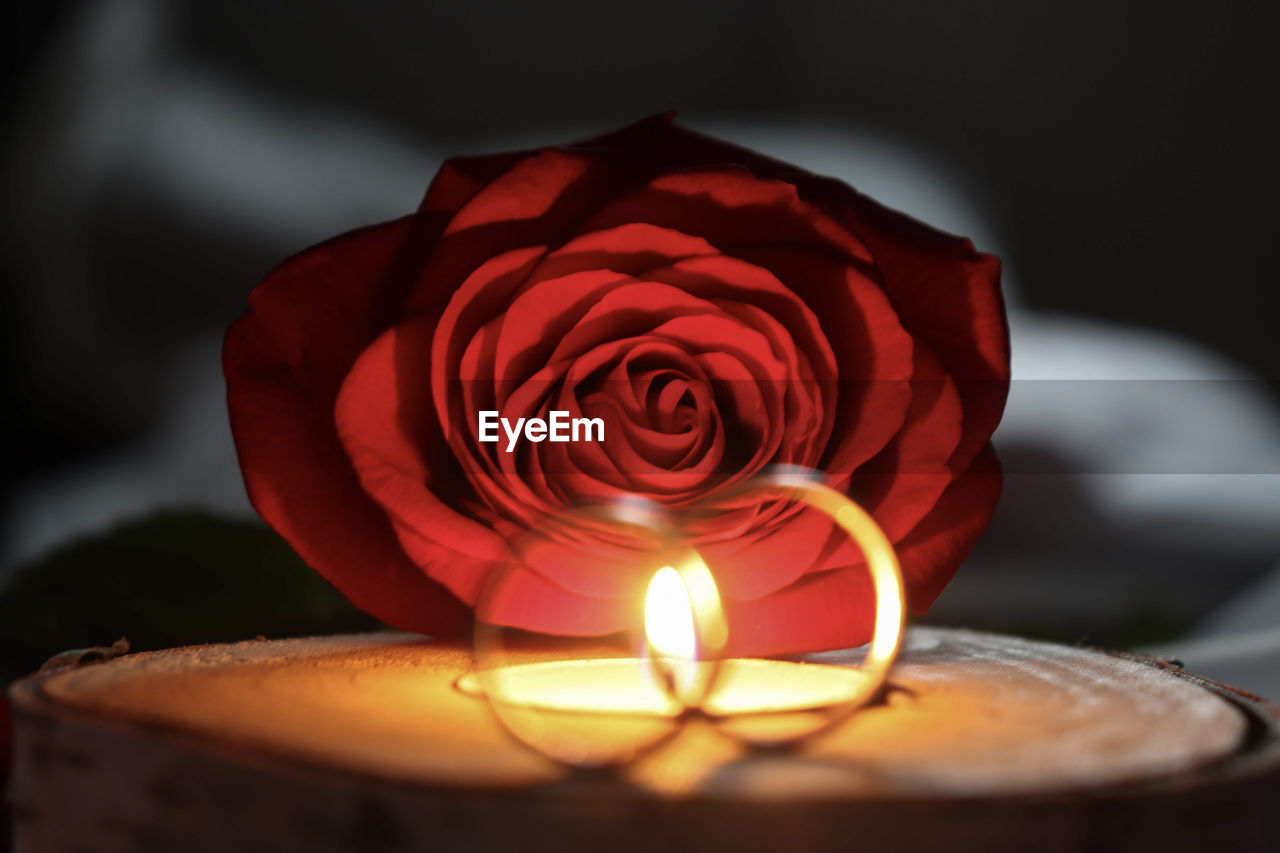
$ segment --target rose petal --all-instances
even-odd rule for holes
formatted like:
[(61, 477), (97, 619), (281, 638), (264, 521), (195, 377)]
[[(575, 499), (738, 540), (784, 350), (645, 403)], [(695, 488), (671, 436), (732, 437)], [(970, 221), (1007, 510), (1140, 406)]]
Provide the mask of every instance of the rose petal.
[[(684, 350), (667, 342), (648, 337), (611, 340), (585, 353), (573, 362), (564, 386), (580, 395), (583, 412), (590, 417), (601, 417), (606, 420), (605, 441), (600, 443), (587, 442), (566, 445), (564, 453), (584, 478), (572, 480), (574, 491), (585, 499), (637, 494), (656, 498), (662, 495), (664, 504), (703, 484), (708, 476), (716, 471), (722, 460), (724, 435), (717, 410), (711, 398), (704, 397), (700, 410), (705, 413), (698, 445), (702, 455), (674, 472), (654, 471), (626, 442), (624, 434), (609, 426), (612, 417), (625, 414), (617, 401), (621, 395), (593, 392), (590, 377), (630, 358), (665, 358), (676, 369), (688, 375), (699, 387), (698, 394), (702, 396), (711, 383), (700, 364)], [(593, 478), (609, 487), (603, 491), (590, 483)]]
[(514, 250), (491, 258), (476, 269), (462, 284), (444, 309), (436, 328), (431, 356), (430, 388), (445, 435), (458, 454), (464, 457), (472, 452), (472, 445), (463, 441), (456, 427), (476, 415), (462, 410), (458, 383), (477, 378), (459, 373), (459, 363), (474, 336), (501, 311), (520, 284), (545, 253), (545, 248), (536, 246)]
[(915, 345), (877, 284), (840, 260), (795, 247), (765, 246), (743, 251), (745, 258), (783, 280), (822, 322), (824, 338), (830, 341), (837, 366), (836, 401), (832, 438), (816, 468), (838, 476), (854, 470), (880, 451), (902, 427), (910, 404)]
[[(404, 549), (421, 569), (465, 600), (475, 600), (475, 579), (505, 555), (506, 544), (493, 530), (456, 511), (439, 496), (452, 497), (466, 487), (464, 478), (439, 458), (444, 443), (434, 411), (422, 391), (421, 375), (428, 371), (432, 337), (438, 317), (429, 313), (414, 318), (386, 332), (357, 359), (341, 389), (334, 408), (337, 432), (365, 491), (379, 502), (392, 520)], [(424, 450), (434, 451), (429, 462)]]
[(963, 467), (981, 450), (1000, 421), (1007, 395), (1009, 376), (1009, 344), (1007, 322), (1000, 287), (1000, 262), (995, 256), (975, 251), (970, 240), (944, 234), (858, 194), (851, 194), (848, 203), (855, 228), (871, 246), (883, 276), (885, 289), (907, 330), (933, 347), (946, 373), (956, 382), (965, 407), (965, 434), (956, 452), (956, 462)]
[(612, 228), (586, 232), (573, 238), (548, 255), (529, 277), (530, 284), (586, 270), (608, 270), (641, 278), (648, 270), (668, 266), (682, 259), (720, 254), (707, 240), (643, 222), (627, 222)]
[(533, 155), (536, 151), (517, 151), (488, 155), (453, 157), (445, 160), (431, 182), (420, 206), (419, 211), (453, 213), (471, 199), (477, 192), (509, 170), (519, 162)]
[(930, 513), (898, 545), (898, 555), (902, 566), (912, 612), (923, 613), (929, 608), (990, 524), (1002, 487), (1001, 469), (995, 451), (988, 444), (977, 456), (969, 470), (954, 479)]
[[(527, 537), (522, 544), (519, 564), (567, 592), (593, 599), (611, 598), (628, 603), (633, 612), (641, 608), (647, 586), (656, 571), (664, 565), (664, 555), (654, 547), (638, 547), (635, 542), (596, 540), (568, 542), (549, 537)], [(615, 624), (608, 627), (608, 632), (620, 631), (632, 626)]]
[(567, 590), (535, 571), (519, 566), (512, 566), (491, 581), (492, 585), (476, 615), (482, 621), (560, 636), (601, 636), (634, 629), (643, 623), (637, 598), (589, 596)]
[(561, 340), (608, 294), (635, 281), (629, 276), (605, 269), (572, 273), (528, 287), (512, 300), (504, 315), (506, 319), (495, 342), (493, 377), (497, 389), (494, 396), (503, 399), (514, 386), (553, 360), (552, 354)]
[[(869, 640), (875, 617), (875, 597), (865, 565), (859, 565), (808, 575), (788, 586), (763, 597), (743, 598), (727, 596), (723, 599), (730, 631), (726, 654), (741, 656), (791, 654), (857, 646)], [(899, 547), (898, 554), (903, 570), (909, 609), (916, 614), (927, 611), (987, 526), (1000, 490), (999, 468), (989, 450), (980, 455), (977, 469), (956, 479), (927, 518)]]
[(790, 585), (767, 596), (754, 598), (724, 598), (729, 634), (725, 654), (732, 656), (774, 656), (857, 646), (868, 641), (874, 620), (874, 595), (869, 576), (864, 567), (807, 576)]
[[(406, 303), (408, 314), (429, 310), (456, 298), (459, 286), (499, 251), (534, 246), (557, 245), (573, 234), (578, 223), (630, 177), (626, 173), (587, 155), (563, 149), (547, 149), (524, 158), (468, 198), (445, 229), (428, 263), (423, 267)], [(450, 202), (462, 194), (441, 192)]]
[(959, 394), (953, 382), (943, 374), (936, 356), (921, 344), (916, 347), (917, 372), (911, 383), (913, 396), (904, 426), (886, 448), (853, 476), (850, 492), (875, 518), (891, 541), (898, 542), (928, 513), (955, 477), (948, 463), (962, 438), (965, 414)]
[(908, 332), (932, 346), (947, 372), (957, 383), (966, 411), (965, 437), (957, 450), (956, 462), (962, 469), (985, 444), (1003, 412), (1009, 377), (1009, 355), (1007, 321), (999, 285), (1000, 260), (976, 250), (968, 239), (947, 234), (882, 205), (836, 179), (820, 176), (734, 144), (673, 125), (669, 117), (656, 116), (625, 128), (595, 143), (623, 146), (642, 145), (654, 157), (691, 169), (714, 163), (739, 163), (756, 175), (796, 186), (800, 198), (816, 205), (850, 229), (864, 243), (874, 260), (879, 280)]
[(721, 165), (657, 175), (641, 190), (606, 202), (579, 230), (585, 232), (615, 227), (627, 223), (643, 222), (703, 238), (728, 255), (738, 255), (737, 248), (775, 243), (811, 246), (868, 267), (873, 261), (865, 246), (852, 233), (821, 208), (802, 200), (793, 184), (756, 175), (739, 165)]
[(771, 594), (798, 580), (823, 556), (828, 538), (832, 535), (834, 526), (830, 519), (819, 511), (806, 508), (780, 522), (764, 528), (762, 532), (740, 539), (698, 545), (724, 595), (736, 599), (753, 599)]
[(610, 290), (591, 307), (558, 342), (550, 357), (551, 362), (576, 358), (590, 348), (619, 338), (647, 335), (664, 322), (690, 316), (715, 317), (723, 313), (712, 303), (665, 284), (645, 281), (629, 281)]
[(421, 218), (401, 220), (348, 234), (308, 250), (276, 269), (250, 296), (250, 311), (228, 330), (223, 353), (231, 424), (248, 493), (257, 511), (317, 570), (357, 606), (403, 629), (441, 634), (459, 630), (468, 619), (461, 603), (407, 559), (383, 510), (363, 490), (337, 438), (332, 415), (334, 399), (347, 368), (398, 307), (407, 280), (400, 272), (418, 253), (428, 251), (440, 221)]

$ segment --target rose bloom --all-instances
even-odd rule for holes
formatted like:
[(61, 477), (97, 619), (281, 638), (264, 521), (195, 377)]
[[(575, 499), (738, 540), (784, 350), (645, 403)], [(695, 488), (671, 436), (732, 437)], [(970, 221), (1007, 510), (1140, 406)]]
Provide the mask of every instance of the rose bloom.
[[(287, 261), (252, 292), (249, 312), (229, 329), (223, 354), (231, 422), (248, 493), (256, 509), (310, 564), (364, 611), (400, 628), (438, 636), (464, 629), (481, 599), (486, 621), (562, 635), (601, 635), (635, 628), (655, 557), (600, 529), (544, 537), (512, 554), (524, 531), (571, 509), (639, 496), (666, 509), (709, 563), (725, 602), (732, 654), (772, 654), (852, 646), (869, 639), (875, 602), (861, 553), (825, 516), (773, 496), (717, 500), (757, 472), (778, 464), (810, 467), (873, 514), (899, 552), (910, 610), (925, 611), (988, 525), (1001, 487), (989, 438), (1002, 413), (1009, 377), (1008, 338), (996, 257), (884, 207), (844, 184), (674, 125), (658, 116), (591, 140), (539, 150), (452, 159), (442, 165), (416, 214), (334, 238)], [(477, 414), (494, 409), (511, 422), (557, 410), (605, 421), (604, 442), (536, 442), (479, 442)]]

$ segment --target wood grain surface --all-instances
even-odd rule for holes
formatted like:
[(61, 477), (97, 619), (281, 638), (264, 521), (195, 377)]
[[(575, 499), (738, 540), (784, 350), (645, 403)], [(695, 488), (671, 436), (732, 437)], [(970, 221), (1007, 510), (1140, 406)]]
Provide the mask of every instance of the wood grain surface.
[[(1275, 708), (1151, 661), (976, 632), (913, 628), (886, 702), (860, 712), (828, 734), (786, 751), (751, 749), (700, 721), (687, 725), (659, 749), (616, 771), (580, 771), (556, 764), (517, 743), (498, 724), (485, 701), (454, 688), (471, 659), (465, 648), (394, 634), (251, 642), (149, 653), (32, 677), (13, 688), (17, 737), (14, 794), (17, 851), (446, 849), (722, 849), (761, 850), (802, 843), (810, 849), (1132, 849), (1137, 841), (1186, 850), (1210, 836), (1245, 849), (1269, 849), (1280, 837), (1273, 805), (1280, 787)], [(857, 662), (854, 650), (811, 657), (838, 666)]]

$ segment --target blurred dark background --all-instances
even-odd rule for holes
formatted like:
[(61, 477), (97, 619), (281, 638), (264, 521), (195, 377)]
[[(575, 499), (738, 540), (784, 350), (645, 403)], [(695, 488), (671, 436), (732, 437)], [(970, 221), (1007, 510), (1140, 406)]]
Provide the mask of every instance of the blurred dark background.
[[(1136, 418), (1091, 414), (1128, 441), (1205, 409), (1260, 439), (1235, 443), (1213, 423), (1197, 434), (1202, 447), (1234, 443), (1240, 458), (1192, 469), (1229, 478), (1174, 485), (1212, 505), (1168, 504), (1169, 480), (1118, 488), (1069, 476), (1125, 474), (1077, 462), (1016, 432), (1004, 439), (1013, 492), (970, 575), (978, 579), (941, 603), (941, 618), (978, 620), (995, 593), (1030, 626), (1079, 587), (1081, 571), (1117, 581), (1116, 604), (1082, 600), (1059, 634), (1095, 640), (1120, 621), (1152, 627), (1149, 638), (1177, 633), (1267, 574), (1280, 550), (1275, 456), (1276, 445), (1271, 394), (1279, 385), (1275, 115), (1280, 74), (1275, 7), (1261, 2), (903, 2), (596, 0), (341, 3), (331, 2), (62, 0), (29, 5), (7, 33), (1, 235), (10, 545), (43, 520), (24, 514), (50, 483), (71, 495), (76, 473), (169, 439), (175, 400), (216, 371), (216, 340), (262, 275), (287, 255), (338, 231), (410, 210), (443, 156), (468, 150), (568, 139), (670, 108), (695, 126), (739, 128), (752, 140), (810, 141), (834, 161), (869, 139), (879, 164), (903, 151), (944, 177), (934, 196), (963, 192), (970, 218), (938, 223), (960, 229), (968, 222), (1004, 260), (1036, 375), (1064, 379), (1137, 378), (1088, 368), (1090, 355), (1112, 366), (1192, 364), (1169, 377), (1243, 382), (1226, 404), (1210, 393)], [(188, 427), (213, 429), (204, 447), (226, 447), (216, 393), (189, 411)], [(200, 496), (202, 469), (164, 469), (192, 481), (176, 497)], [(1144, 511), (1127, 517), (1109, 501), (1140, 492)], [(1062, 445), (1098, 445), (1084, 425)], [(1065, 521), (1055, 533), (1028, 531), (1047, 516)], [(211, 452), (209, 463), (226, 477), (227, 456)], [(1209, 531), (1191, 544), (1176, 531)], [(1018, 424), (1045, 410), (1037, 401)]]

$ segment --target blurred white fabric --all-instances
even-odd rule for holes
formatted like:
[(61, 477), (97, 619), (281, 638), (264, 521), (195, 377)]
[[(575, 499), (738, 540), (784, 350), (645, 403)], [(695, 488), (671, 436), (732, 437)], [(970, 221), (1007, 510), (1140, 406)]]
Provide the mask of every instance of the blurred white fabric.
[[(1201, 673), (1280, 698), (1280, 572), (1264, 578), (1260, 569), (1280, 557), (1280, 411), (1252, 378), (1197, 346), (1143, 330), (1038, 314), (1017, 307), (1017, 269), (1006, 266), (1016, 378), (997, 441), (1010, 468), (1006, 496), (993, 536), (1003, 536), (987, 572), (963, 570), (940, 605), (964, 614), (1019, 607), (1029, 622), (1071, 610), (1121, 612), (1163, 593), (1178, 601), (1257, 584), (1211, 614), (1185, 643), (1160, 647)], [(46, 172), (26, 176), (24, 192), (49, 200), (26, 248), (34, 265), (65, 250), (62, 228), (91, 226), (93, 203), (125, 172), (137, 193), (132, 207), (175, 222), (174, 234), (189, 235), (216, 221), (219, 241), (242, 239), (270, 247), (280, 258), (334, 233), (411, 211), (441, 159), (439, 152), (422, 150), (369, 123), (275, 103), (202, 69), (173, 64), (144, 20), (116, 46), (130, 61), (112, 65), (101, 44), (87, 46), (65, 74), (97, 74), (107, 65), (92, 101), (57, 100), (61, 110), (48, 125)], [(9, 549), (2, 563), (10, 567), (61, 541), (161, 506), (184, 504), (250, 516), (227, 425), (216, 328), (169, 359), (163, 416), (151, 436), (108, 458), (34, 482), (11, 499), (4, 518)], [(845, 126), (807, 123), (759, 124), (688, 117), (688, 124), (820, 172), (843, 178), (879, 200), (1004, 256), (997, 232), (982, 215), (980, 194), (947, 166), (898, 141)], [(63, 259), (58, 286), (49, 298), (71, 299), (92, 258)], [(575, 128), (529, 138), (495, 140), (485, 151), (557, 141), (600, 128)], [(90, 360), (109, 346), (87, 332), (78, 358)], [(105, 4), (126, 20), (135, 3)], [(1070, 512), (1059, 512), (1059, 495), (1070, 488)]]

